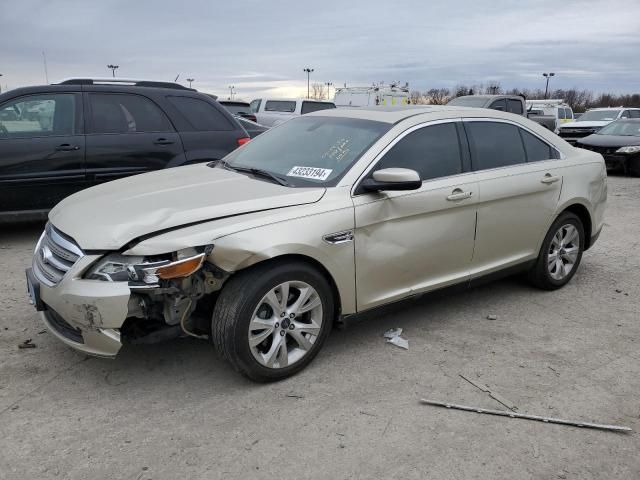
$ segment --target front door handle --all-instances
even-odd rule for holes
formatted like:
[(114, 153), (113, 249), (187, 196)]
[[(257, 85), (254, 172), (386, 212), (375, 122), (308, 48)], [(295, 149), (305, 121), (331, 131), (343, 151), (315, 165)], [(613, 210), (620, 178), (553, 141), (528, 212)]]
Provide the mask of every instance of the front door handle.
[(159, 145), (170, 145), (176, 142), (172, 141), (165, 138), (158, 138), (157, 140), (153, 142), (154, 144)]
[(473, 196), (473, 192), (466, 192), (460, 189), (461, 188), (457, 188), (453, 190), (451, 194), (445, 198), (449, 201), (457, 201), (467, 199), (472, 197)]
[(75, 151), (80, 149), (80, 147), (76, 145), (66, 144), (62, 144), (55, 147), (56, 152), (57, 151)]
[(546, 184), (552, 184), (560, 180), (560, 177), (558, 176), (552, 176), (552, 175), (548, 173), (541, 179), (541, 183)]

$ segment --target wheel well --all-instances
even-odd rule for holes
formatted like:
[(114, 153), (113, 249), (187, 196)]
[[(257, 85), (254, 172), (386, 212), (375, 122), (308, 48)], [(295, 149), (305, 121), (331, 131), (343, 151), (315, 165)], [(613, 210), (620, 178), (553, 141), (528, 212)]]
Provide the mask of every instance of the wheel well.
[(244, 271), (249, 270), (254, 267), (265, 265), (267, 263), (284, 263), (288, 261), (297, 261), (307, 263), (320, 272), (327, 280), (334, 296), (335, 302), (335, 313), (334, 318), (338, 319), (342, 310), (340, 293), (334, 280), (331, 274), (320, 262), (309, 256), (298, 254), (286, 254), (259, 262), (250, 266), (243, 270)]
[(585, 250), (591, 247), (592, 225), (591, 217), (589, 212), (585, 206), (580, 204), (574, 204), (563, 210), (566, 212), (570, 212), (574, 214), (579, 217), (583, 224), (585, 232)]

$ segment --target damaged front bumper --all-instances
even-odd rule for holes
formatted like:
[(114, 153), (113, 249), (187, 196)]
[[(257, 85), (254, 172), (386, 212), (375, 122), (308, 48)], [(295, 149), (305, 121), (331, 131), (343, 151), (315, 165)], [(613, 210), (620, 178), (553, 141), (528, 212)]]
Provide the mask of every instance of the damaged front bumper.
[(98, 255), (83, 255), (66, 272), (59, 282), (53, 284), (39, 269), (39, 263), (35, 261), (32, 269), (26, 271), (28, 290), (31, 301), (36, 307), (46, 327), (62, 342), (89, 355), (110, 358), (115, 357), (121, 347), (120, 329), (128, 316), (131, 292), (127, 282), (111, 282), (83, 279), (82, 273), (101, 256)]

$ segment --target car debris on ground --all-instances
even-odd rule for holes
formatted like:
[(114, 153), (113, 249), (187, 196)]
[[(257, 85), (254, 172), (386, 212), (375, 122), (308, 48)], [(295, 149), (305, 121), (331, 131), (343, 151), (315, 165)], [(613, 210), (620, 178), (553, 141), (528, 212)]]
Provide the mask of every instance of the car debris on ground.
[(517, 407), (510, 401), (501, 396), (494, 392), (486, 385), (477, 383), (461, 374), (459, 374), (460, 377), (475, 387), (484, 392), (489, 394), (490, 397), (495, 400), (502, 405), (512, 411), (516, 411)]
[(510, 411), (498, 410), (494, 410), (435, 401), (421, 398), (420, 403), (425, 405), (429, 405), (479, 413), (516, 418), (539, 421), (547, 423), (552, 423), (573, 426), (613, 431), (628, 432), (633, 430), (629, 427), (613, 425), (601, 424), (568, 420), (552, 417), (548, 417), (518, 413)]
[(404, 349), (408, 350), (409, 347), (408, 340), (402, 337), (403, 328), (393, 328), (395, 329), (390, 329), (386, 331), (383, 335), (387, 340), (387, 342)]
[(27, 339), (18, 345), (19, 350), (20, 349), (23, 349), (36, 348), (36, 344), (32, 343), (32, 339), (31, 338)]

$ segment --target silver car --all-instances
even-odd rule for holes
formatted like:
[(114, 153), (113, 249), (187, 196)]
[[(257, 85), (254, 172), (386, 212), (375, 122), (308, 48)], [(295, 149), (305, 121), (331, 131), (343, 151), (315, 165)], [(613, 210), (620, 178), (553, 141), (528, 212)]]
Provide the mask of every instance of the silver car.
[(27, 274), (29, 292), (48, 329), (65, 344), (90, 354), (114, 358), (123, 343), (150, 342), (185, 334), (209, 340), (237, 371), (257, 381), (277, 380), (300, 371), (315, 357), (335, 323), (392, 302), (500, 273), (526, 272), (534, 286), (549, 290), (563, 287), (577, 271), (584, 250), (592, 246), (601, 232), (607, 192), (606, 171), (601, 154), (574, 148), (548, 130), (523, 117), (493, 110), (435, 106), (401, 110), (331, 109), (295, 118), (261, 135), (216, 163), (202, 164), (145, 174), (101, 185), (68, 197), (52, 210)]

